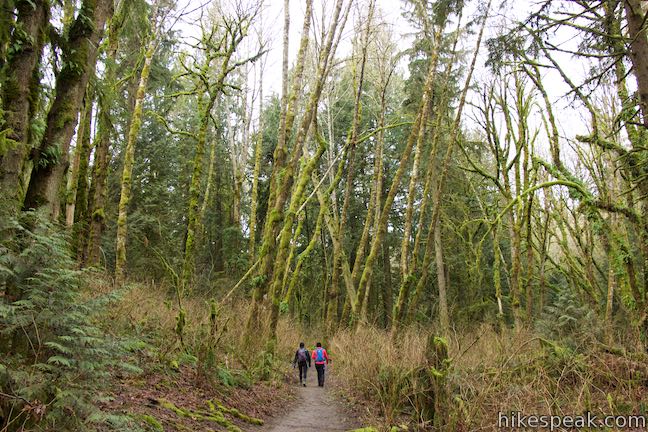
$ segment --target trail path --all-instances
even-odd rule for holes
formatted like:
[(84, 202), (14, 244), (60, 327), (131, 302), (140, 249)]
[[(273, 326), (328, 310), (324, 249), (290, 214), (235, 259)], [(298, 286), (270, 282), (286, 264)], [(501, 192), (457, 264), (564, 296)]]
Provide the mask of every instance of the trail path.
[(297, 399), (293, 402), (294, 408), (282, 417), (276, 419), (265, 428), (269, 432), (302, 432), (325, 431), (329, 432), (346, 431), (359, 427), (357, 420), (351, 417), (343, 408), (343, 403), (337, 400), (330, 390), (330, 376), (327, 369), (326, 384), (323, 388), (317, 386), (316, 370), (313, 366), (308, 372), (307, 387), (300, 387), (297, 391)]

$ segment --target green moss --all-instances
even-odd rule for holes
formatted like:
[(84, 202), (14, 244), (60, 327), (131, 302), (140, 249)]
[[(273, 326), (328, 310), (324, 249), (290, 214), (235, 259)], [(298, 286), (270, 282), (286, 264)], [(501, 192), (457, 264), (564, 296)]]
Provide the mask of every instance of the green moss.
[(211, 412), (216, 410), (214, 404), (220, 411), (242, 420), (248, 423), (258, 425), (263, 425), (264, 421), (261, 419), (255, 418), (242, 413), (236, 408), (229, 408), (222, 405), (219, 401), (215, 400), (207, 402)]
[(195, 410), (179, 407), (165, 399), (159, 399), (160, 406), (175, 413), (178, 417), (190, 418), (194, 420), (215, 422), (221, 426), (226, 427), (229, 432), (241, 432), (243, 431), (230, 420), (226, 418), (224, 414), (227, 414), (251, 424), (259, 425), (263, 425), (263, 420), (251, 417), (244, 414), (234, 408), (230, 408), (226, 407), (216, 400), (206, 402), (210, 411)]
[(434, 343), (437, 348), (441, 348), (447, 350), (448, 346), (448, 344), (447, 340), (443, 337), (439, 336), (435, 336), (434, 339)]
[(140, 419), (145, 423), (155, 430), (155, 431), (164, 432), (164, 429), (162, 425), (154, 416), (146, 414), (140, 416)]
[(106, 218), (105, 211), (103, 207), (99, 207), (101, 208), (98, 208), (93, 212), (92, 217), (94, 220), (99, 222), (102, 221)]

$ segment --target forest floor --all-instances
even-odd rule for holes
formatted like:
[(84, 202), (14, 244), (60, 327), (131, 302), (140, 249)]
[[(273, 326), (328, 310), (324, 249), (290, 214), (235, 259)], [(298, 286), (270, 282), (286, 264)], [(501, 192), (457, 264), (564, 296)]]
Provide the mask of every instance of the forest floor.
[[(114, 384), (109, 402), (102, 406), (104, 410), (117, 414), (128, 414), (147, 430), (160, 431), (186, 431), (209, 432), (227, 429), (201, 414), (209, 414), (209, 402), (219, 402), (229, 408), (234, 408), (247, 416), (265, 421), (274, 417), (284, 415), (294, 403), (296, 393), (293, 387), (282, 381), (267, 383), (263, 382), (254, 384), (248, 387), (215, 387), (202, 382), (197, 382), (195, 378), (195, 369), (188, 367), (181, 367), (179, 371), (172, 373), (151, 373), (131, 379), (123, 379)], [(267, 430), (267, 426), (256, 426), (233, 416), (227, 415), (227, 419), (244, 431), (256, 431)]]
[(309, 370), (306, 387), (298, 387), (296, 393), (297, 398), (292, 404), (292, 410), (283, 416), (278, 417), (271, 421), (265, 429), (269, 432), (310, 432), (314, 430), (339, 431), (347, 431), (359, 427), (359, 423), (355, 416), (341, 401), (336, 395), (335, 377), (328, 374), (323, 388), (317, 386), (317, 375), (314, 367)]
[(103, 408), (107, 411), (117, 414), (128, 414), (148, 431), (206, 431), (231, 430), (209, 418), (209, 402), (220, 402), (226, 407), (235, 409), (246, 416), (264, 421), (262, 425), (257, 425), (228, 414), (225, 418), (243, 431), (254, 432), (309, 432), (313, 430), (346, 431), (359, 427), (359, 422), (338, 396), (339, 388), (335, 382), (335, 377), (328, 376), (325, 388), (318, 387), (315, 368), (310, 369), (306, 388), (297, 385), (297, 377), (289, 375), (296, 371), (287, 371), (283, 379), (270, 383), (260, 382), (247, 387), (216, 388), (203, 382), (197, 382), (194, 368), (182, 366), (176, 373), (149, 373), (136, 377), (117, 379)]

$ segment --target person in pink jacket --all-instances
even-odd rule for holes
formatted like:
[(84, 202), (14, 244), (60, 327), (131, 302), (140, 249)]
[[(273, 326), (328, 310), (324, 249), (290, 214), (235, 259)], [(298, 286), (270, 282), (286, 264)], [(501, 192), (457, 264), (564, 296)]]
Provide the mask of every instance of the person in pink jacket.
[(327, 364), (329, 363), (330, 359), (326, 350), (322, 346), (322, 345), (319, 341), (316, 345), (316, 349), (312, 350), (312, 358), (315, 364), (316, 369), (318, 378), (318, 386), (322, 387), (324, 386), (325, 370)]

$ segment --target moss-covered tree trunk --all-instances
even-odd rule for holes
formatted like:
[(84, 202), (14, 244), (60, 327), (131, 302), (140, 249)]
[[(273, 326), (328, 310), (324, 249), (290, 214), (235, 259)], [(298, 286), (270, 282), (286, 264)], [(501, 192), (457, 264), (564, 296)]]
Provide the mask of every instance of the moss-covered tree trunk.
[[(5, 49), (5, 44), (13, 47), (9, 54), (0, 56), (3, 63), (1, 95), (2, 107), (4, 119), (0, 118), (0, 142), (0, 207), (15, 216), (20, 209), (25, 192), (22, 182), (23, 167), (30, 149), (30, 123), (37, 104), (40, 78), (39, 65), (50, 14), (48, 0), (17, 0), (13, 2), (4, 2), (2, 6), (9, 9), (1, 12), (0, 31), (7, 40), (0, 41)], [(12, 24), (13, 16), (8, 12), (15, 7), (17, 12), (16, 20)]]
[[(181, 288), (191, 291), (192, 287), (192, 280), (195, 263), (195, 245), (197, 238), (197, 232), (201, 224), (199, 208), (200, 206), (200, 196), (202, 181), (202, 175), (206, 143), (207, 132), (211, 118), (211, 111), (214, 105), (216, 99), (215, 95), (207, 96), (207, 101), (202, 94), (198, 101), (199, 111), (199, 127), (193, 163), (193, 169), (189, 192), (189, 201), (187, 215), (187, 230), (185, 242), (185, 249), (181, 280)], [(215, 151), (215, 142), (212, 150)]]
[[(433, 257), (432, 255), (434, 243), (434, 232), (437, 228), (441, 212), (441, 202), (443, 197), (443, 193), (454, 148), (458, 137), (463, 109), (465, 105), (467, 95), (475, 68), (476, 63), (483, 36), (485, 26), (490, 10), (491, 0), (489, 0), (483, 16), (471, 62), (468, 69), (468, 73), (462, 90), (459, 102), (450, 133), (446, 150), (438, 177), (438, 182), (434, 196), (433, 208), (420, 275), (416, 283), (416, 289), (410, 305), (412, 312), (417, 308), (425, 288)], [(401, 317), (408, 315), (401, 312)], [(395, 331), (397, 327), (392, 326)], [(394, 331), (393, 336), (398, 332)]]
[[(254, 61), (257, 55), (234, 63), (233, 58), (238, 47), (247, 34), (250, 23), (250, 16), (241, 16), (231, 20), (226, 18), (225, 33), (216, 45), (213, 40), (215, 33), (204, 33), (201, 43), (205, 52), (205, 58), (197, 71), (191, 71), (197, 83), (198, 93), (199, 129), (196, 135), (196, 143), (191, 181), (189, 191), (189, 202), (187, 212), (187, 226), (184, 255), (180, 284), (180, 289), (191, 291), (193, 287), (193, 276), (195, 265), (195, 250), (199, 239), (198, 232), (202, 224), (202, 209), (206, 209), (208, 203), (205, 199), (201, 207), (200, 202), (201, 189), (203, 181), (203, 167), (207, 136), (214, 105), (223, 92), (225, 81), (230, 73), (237, 67), (250, 61)], [(208, 184), (209, 188), (214, 172), (216, 151), (215, 142), (212, 151)], [(210, 75), (212, 71), (213, 63), (217, 58), (220, 62), (216, 68), (217, 73), (213, 79)], [(235, 214), (235, 221), (240, 221), (240, 217)], [(234, 174), (237, 175), (236, 165), (234, 165)], [(240, 181), (235, 178), (235, 182)]]
[(87, 215), (88, 205), (89, 183), (88, 177), (92, 147), (91, 135), (92, 113), (92, 101), (90, 101), (90, 106), (85, 109), (83, 133), (81, 137), (81, 143), (77, 173), (70, 189), (68, 193), (74, 196), (74, 201), (72, 205), (73, 213), (72, 217), (74, 225), (73, 230), (73, 248), (78, 259), (82, 259), (87, 239)]
[[(84, 99), (84, 106), (80, 116), (79, 125), (77, 129), (75, 146), (74, 151), (74, 155), (68, 175), (66, 189), (66, 206), (65, 223), (66, 227), (71, 227), (74, 223), (74, 217), (76, 204), (77, 190), (82, 153), (87, 153), (89, 158), (89, 141), (86, 152), (85, 145), (86, 127), (89, 131), (91, 122), (91, 106), (92, 102), (88, 102), (89, 94), (87, 93)], [(88, 133), (88, 142), (90, 137)]]
[(57, 219), (60, 212), (59, 203), (59, 192), (62, 180), (68, 165), (68, 150), (77, 124), (78, 116), (89, 79), (95, 69), (98, 49), (106, 20), (113, 14), (113, 0), (84, 0), (76, 18), (68, 29), (62, 48), (62, 68), (56, 77), (55, 98), (48, 112), (46, 128), (44, 135), (34, 159), (34, 164), (23, 208), (44, 210), (53, 220)]
[(393, 291), (392, 274), (389, 242), (383, 242), (382, 249), (383, 267), (383, 271), (385, 275), (383, 281), (382, 303), (383, 307), (383, 327), (386, 329), (390, 328), (392, 320), (393, 306)]
[(449, 327), (449, 315), (447, 298), (448, 284), (446, 268), (443, 251), (442, 234), (442, 230), (440, 226), (435, 230), (434, 237), (435, 261), (438, 292), (438, 312), (441, 331), (445, 334), (447, 334)]
[(283, 291), (281, 285), (283, 281), (283, 272), (280, 270), (286, 267), (292, 235), (294, 221), (303, 199), (305, 190), (310, 180), (311, 175), (317, 166), (321, 157), (326, 149), (325, 143), (322, 139), (315, 154), (310, 159), (301, 172), (295, 186), (289, 207), (284, 217), (284, 224), (280, 236), (275, 262), (275, 269), (273, 273), (273, 278), (270, 290), (273, 302), (270, 326), (271, 335), (275, 335), (278, 319), (279, 309)]
[(626, 16), (628, 35), (630, 43), (630, 50), (629, 55), (633, 65), (633, 71), (637, 81), (640, 107), (643, 118), (643, 125), (648, 128), (648, 30), (646, 24), (646, 11), (642, 7), (642, 1), (638, 0), (623, 0)]
[(108, 108), (104, 106), (100, 108), (93, 167), (92, 166), (91, 181), (88, 196), (87, 224), (88, 224), (84, 253), (80, 263), (92, 266), (98, 265), (100, 261), (101, 249), (101, 240), (105, 224), (106, 182), (107, 182), (110, 154), (109, 150), (110, 146), (111, 130)]
[[(417, 135), (418, 130), (421, 126), (422, 116), (423, 112), (422, 107), (428, 104), (431, 90), (433, 73), (431, 67), (427, 79), (422, 101), (417, 116), (398, 164), (398, 168), (394, 176), (380, 214), (372, 241), (370, 251), (365, 262), (361, 278), (358, 287), (358, 293), (364, 293), (366, 287), (373, 275), (374, 263), (378, 256), (385, 232), (391, 208), (404, 173)], [(364, 295), (359, 295), (355, 301), (355, 310), (360, 310), (364, 299)]]
[(102, 234), (105, 226), (105, 209), (108, 171), (110, 156), (110, 146), (112, 135), (112, 126), (111, 111), (115, 98), (117, 78), (117, 69), (116, 60), (119, 44), (119, 33), (122, 26), (125, 14), (125, 2), (121, 0), (107, 27), (106, 57), (104, 78), (99, 87), (97, 94), (98, 109), (97, 132), (95, 139), (95, 149), (88, 200), (87, 222), (88, 226), (83, 256), (81, 260), (82, 265), (96, 266), (100, 262)]
[[(355, 152), (357, 145), (359, 128), (361, 120), (362, 108), (362, 98), (366, 64), (373, 16), (375, 5), (375, 1), (369, 1), (368, 8), (364, 31), (361, 38), (359, 70), (354, 79), (356, 85), (355, 92), (353, 114), (352, 122), (350, 132), (348, 135), (349, 158), (346, 170), (346, 181), (344, 199), (340, 217), (338, 235), (343, 246), (350, 202), (353, 191)], [(361, 238), (356, 250), (352, 278), (354, 285), (358, 275), (368, 240), (369, 236), (369, 229), (373, 215), (373, 208), (370, 203), (367, 213), (365, 224)], [(337, 256), (337, 263), (334, 258), (334, 265), (339, 265), (340, 256)], [(357, 295), (366, 295), (362, 292), (358, 291)]]
[[(285, 11), (284, 42), (284, 58), (282, 82), (283, 91), (277, 145), (273, 154), (273, 168), (270, 178), (270, 188), (267, 209), (259, 253), (261, 261), (258, 272), (259, 277), (253, 292), (252, 301), (246, 325), (246, 333), (249, 337), (258, 326), (259, 318), (259, 306), (268, 293), (272, 276), (272, 271), (276, 249), (276, 241), (282, 221), (283, 208), (290, 188), (290, 183), (286, 189), (284, 184), (293, 182), (286, 166), (287, 150), (296, 114), (295, 106), (300, 90), (307, 48), (309, 44), (313, 1), (307, 0), (302, 30), (302, 34), (290, 93), (288, 93), (289, 78), (287, 69), (289, 16)], [(288, 7), (287, 0), (284, 6)]]
[[(130, 125), (126, 147), (124, 151), (124, 158), (123, 169), (121, 179), (121, 190), (118, 211), (116, 242), (115, 278), (118, 283), (123, 283), (126, 273), (126, 250), (128, 228), (127, 223), (128, 211), (131, 195), (131, 189), (135, 150), (135, 146), (141, 125), (142, 119), (144, 98), (148, 84), (152, 60), (157, 46), (157, 41), (154, 35), (146, 48), (144, 55), (144, 63), (141, 72), (135, 98), (135, 106), (131, 116)], [(155, 19), (155, 15), (151, 18)]]
[[(372, 242), (371, 250), (367, 258), (359, 285), (359, 291), (365, 289), (361, 287), (368, 283), (373, 273), (373, 266), (374, 262), (377, 257), (384, 234), (393, 202), (403, 176), (408, 164), (409, 159), (415, 143), (418, 140), (427, 118), (427, 112), (430, 104), (430, 100), (436, 72), (436, 62), (431, 61), (429, 67), (420, 104), (416, 115), (416, 119), (409, 134), (406, 146), (403, 152), (380, 214)], [(401, 285), (393, 316), (392, 326), (400, 321), (406, 300), (409, 295), (409, 290), (411, 283), (411, 277), (403, 276)]]
[(254, 264), (256, 252), (256, 240), (257, 218), (259, 195), (259, 180), (261, 169), (261, 164), (263, 144), (263, 100), (263, 66), (261, 65), (259, 77), (259, 118), (258, 129), (254, 151), (254, 166), (252, 176), (250, 219), (248, 223), (249, 229), (249, 241), (248, 252), (250, 259), (250, 264)]
[[(396, 302), (393, 313), (392, 325), (393, 329), (400, 324), (406, 314), (411, 288), (415, 281), (414, 277), (417, 267), (419, 240), (425, 213), (427, 206), (430, 178), (434, 169), (434, 160), (436, 144), (436, 140), (443, 112), (438, 110), (435, 133), (429, 158), (426, 179), (426, 184), (424, 188), (420, 208), (419, 224), (412, 254), (413, 260), (409, 260), (409, 249), (413, 215), (413, 210), (418, 172), (418, 161), (414, 162), (416, 172), (411, 179), (408, 189), (405, 226), (405, 230), (401, 244), (400, 265), (401, 281)], [(444, 16), (439, 25), (438, 23), (434, 36), (435, 44), (431, 55), (426, 83), (418, 114), (420, 119), (418, 127), (412, 129), (408, 139), (412, 141), (416, 140), (418, 159), (420, 155), (426, 133), (426, 124), (429, 113), (430, 99), (438, 62), (442, 33), (445, 27), (447, 16)], [(449, 64), (447, 71), (452, 70), (452, 64)]]

